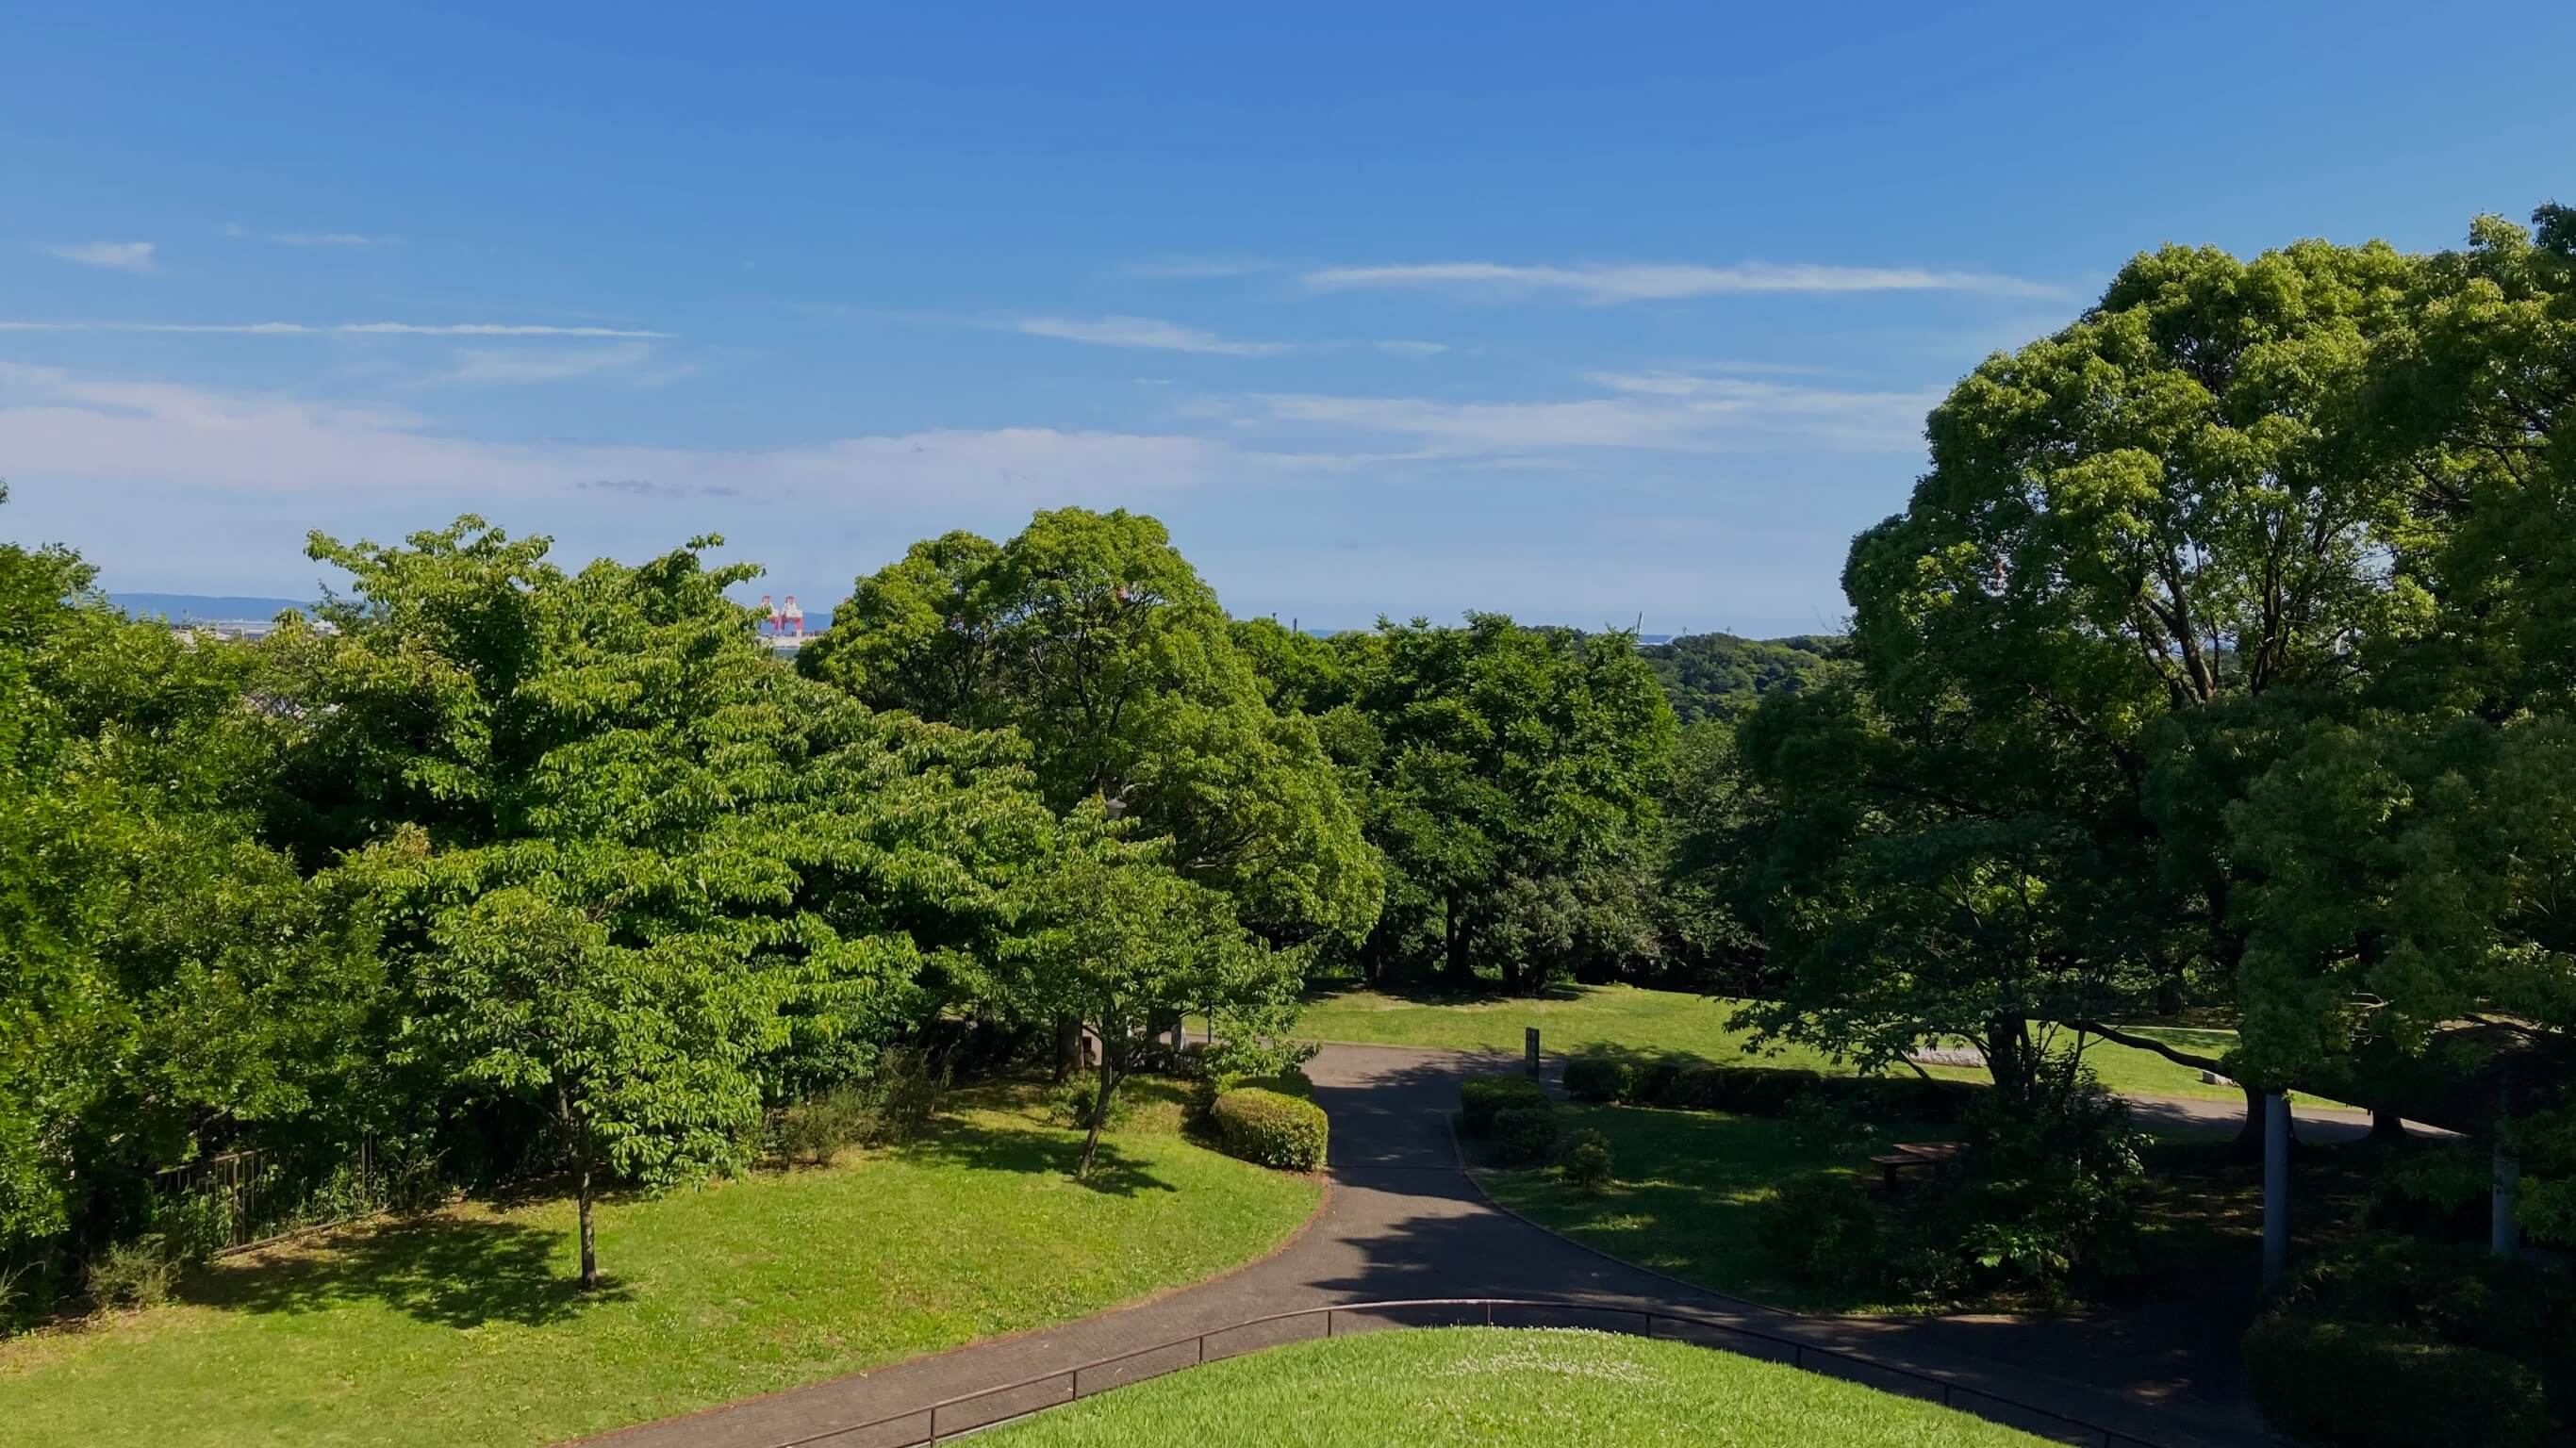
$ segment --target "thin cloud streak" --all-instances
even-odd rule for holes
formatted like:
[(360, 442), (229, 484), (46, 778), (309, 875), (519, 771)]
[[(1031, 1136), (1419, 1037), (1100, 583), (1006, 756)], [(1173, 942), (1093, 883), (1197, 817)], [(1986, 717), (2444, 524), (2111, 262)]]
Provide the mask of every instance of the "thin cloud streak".
[(1188, 256), (1167, 256), (1127, 264), (1119, 269), (1122, 275), (1143, 280), (1195, 280), (1227, 278), (1255, 274), (1275, 269), (1276, 263), (1261, 259)]
[(746, 496), (884, 511), (933, 508), (964, 500), (1025, 506), (1118, 502), (1231, 477), (1261, 459), (1200, 437), (1016, 427), (859, 435), (800, 446), (722, 450), (627, 444), (513, 443), (447, 435), (420, 413), (375, 404), (221, 392), (175, 384), (82, 378), (58, 369), (0, 363), (0, 455), (26, 480), (135, 481), (224, 495), (325, 491), (440, 500), (578, 493), (605, 480), (639, 480), (708, 497), (730, 488)]
[(1438, 289), (1500, 296), (1559, 291), (1596, 304), (1685, 299), (1724, 295), (1819, 293), (1838, 294), (1896, 291), (1959, 291), (2011, 296), (2057, 296), (2061, 289), (2044, 283), (1987, 273), (1750, 262), (1738, 265), (1650, 264), (1509, 265), (1489, 262), (1443, 262), (1439, 263), (1324, 268), (1304, 273), (1299, 280), (1311, 291)]
[(89, 267), (149, 275), (157, 271), (156, 244), (151, 242), (120, 242), (99, 241), (81, 244), (44, 247), (46, 253), (62, 260)]
[(587, 326), (530, 325), (485, 323), (429, 324), (394, 322), (319, 324), (280, 322), (209, 324), (93, 321), (52, 321), (0, 320), (0, 332), (58, 333), (63, 332), (270, 336), (374, 335), (442, 337), (525, 337), (667, 339), (676, 335), (665, 331)]
[(1730, 378), (1605, 374), (1594, 379), (1615, 395), (1565, 400), (1461, 403), (1427, 398), (1264, 393), (1247, 400), (1269, 420), (1406, 438), (1430, 455), (1493, 460), (1539, 454), (1624, 450), (1694, 453), (1821, 445), (1839, 450), (1901, 453), (1921, 450), (1923, 417), (1939, 396), (1932, 393), (1850, 392)]
[(1127, 316), (1108, 316), (1089, 320), (1054, 316), (1019, 317), (1001, 325), (1022, 334), (1109, 346), (1200, 354), (1250, 357), (1275, 356), (1292, 350), (1288, 344), (1231, 340), (1205, 330), (1154, 318)]
[(399, 245), (401, 238), (344, 232), (306, 233), (305, 232), (268, 233), (266, 239), (274, 243), (291, 247), (344, 249)]

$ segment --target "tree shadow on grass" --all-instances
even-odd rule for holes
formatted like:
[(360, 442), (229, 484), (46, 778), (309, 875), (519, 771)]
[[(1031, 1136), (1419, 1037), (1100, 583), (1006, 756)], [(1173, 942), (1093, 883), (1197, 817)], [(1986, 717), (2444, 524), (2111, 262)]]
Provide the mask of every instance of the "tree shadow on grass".
[[(940, 1127), (924, 1137), (896, 1148), (897, 1153), (913, 1161), (983, 1170), (1056, 1174), (1072, 1180), (1081, 1160), (1081, 1137), (1036, 1129), (956, 1124)], [(1076, 1184), (1107, 1195), (1134, 1196), (1147, 1191), (1176, 1192), (1178, 1188), (1152, 1173), (1120, 1149), (1113, 1138), (1102, 1139), (1090, 1173)]]
[(465, 1330), (497, 1321), (537, 1327), (565, 1321), (598, 1304), (625, 1300), (627, 1293), (613, 1285), (584, 1292), (573, 1275), (556, 1270), (556, 1254), (567, 1234), (510, 1221), (433, 1216), (362, 1229), (281, 1253), (220, 1262), (193, 1277), (184, 1292), (189, 1301), (250, 1313), (312, 1313), (369, 1301), (380, 1302), (425, 1323)]

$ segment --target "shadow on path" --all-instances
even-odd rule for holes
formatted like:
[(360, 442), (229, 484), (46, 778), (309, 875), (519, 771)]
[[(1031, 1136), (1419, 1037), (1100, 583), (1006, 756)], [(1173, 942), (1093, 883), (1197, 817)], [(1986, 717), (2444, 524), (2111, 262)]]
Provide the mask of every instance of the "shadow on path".
[[(2242, 1404), (2201, 1402), (2158, 1354), (2156, 1325), (2142, 1319), (2126, 1327), (2074, 1320), (1876, 1319), (1799, 1316), (1705, 1291), (1594, 1252), (1495, 1208), (1460, 1167), (1447, 1119), (1462, 1075), (1517, 1067), (1507, 1056), (1331, 1045), (1307, 1066), (1331, 1121), (1330, 1192), (1318, 1220), (1277, 1256), (1176, 1293), (1052, 1328), (974, 1345), (610, 1435), (619, 1448), (755, 1448), (827, 1439), (845, 1448), (913, 1441), (926, 1425), (919, 1411), (932, 1403), (1182, 1339), (1181, 1350), (1084, 1377), (1083, 1392), (1188, 1364), (1191, 1337), (1269, 1314), (1345, 1302), (1410, 1298), (1525, 1297), (1673, 1310), (1951, 1380), (1966, 1389), (2003, 1395), (2177, 1448), (2238, 1448), (2272, 1442)], [(2021, 1358), (2050, 1334), (2083, 1337), (2088, 1353), (2054, 1359), (2087, 1367), (2080, 1382), (2034, 1370)], [(984, 1416), (1029, 1410), (1064, 1397), (1062, 1378), (1053, 1385), (941, 1420), (944, 1434)], [(1307, 1330), (1242, 1334), (1225, 1352), (1312, 1334)], [(880, 1431), (851, 1431), (897, 1414), (912, 1415)], [(1866, 1366), (1839, 1372), (1869, 1382)]]

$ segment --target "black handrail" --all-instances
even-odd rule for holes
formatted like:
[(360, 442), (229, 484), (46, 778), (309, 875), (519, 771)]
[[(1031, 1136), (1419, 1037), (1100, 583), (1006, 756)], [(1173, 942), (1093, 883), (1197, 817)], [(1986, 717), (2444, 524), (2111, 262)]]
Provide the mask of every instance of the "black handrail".
[[(1495, 1309), (1638, 1318), (1642, 1336), (1654, 1340), (1657, 1322), (1670, 1322), (1718, 1332), (1788, 1350), (1790, 1365), (1804, 1371), (1811, 1355), (1936, 1388), (1942, 1405), (2004, 1422), (1961, 1399), (1977, 1399), (2014, 1414), (2039, 1417), (2060, 1426), (2055, 1436), (2078, 1433), (2085, 1444), (2099, 1443), (2102, 1448), (2167, 1448), (2156, 1442), (1931, 1373), (1881, 1363), (1853, 1353), (1692, 1314), (1657, 1308), (1557, 1299), (1485, 1298), (1437, 1298), (1340, 1303), (1268, 1314), (992, 1387), (947, 1397), (928, 1405), (782, 1442), (774, 1448), (792, 1448), (884, 1429), (914, 1418), (926, 1419), (921, 1435), (894, 1440), (874, 1440), (872, 1448), (936, 1448), (943, 1438), (986, 1428), (1107, 1390), (1083, 1391), (1083, 1376), (1153, 1355), (1195, 1347), (1194, 1367), (1208, 1363), (1208, 1340), (1277, 1322), (1323, 1317), (1326, 1339), (1337, 1335), (1338, 1317), (1430, 1309), (1480, 1309), (1484, 1326), (1494, 1326)], [(1070, 1390), (1062, 1400), (942, 1430), (940, 1414), (969, 1404), (1061, 1382)]]

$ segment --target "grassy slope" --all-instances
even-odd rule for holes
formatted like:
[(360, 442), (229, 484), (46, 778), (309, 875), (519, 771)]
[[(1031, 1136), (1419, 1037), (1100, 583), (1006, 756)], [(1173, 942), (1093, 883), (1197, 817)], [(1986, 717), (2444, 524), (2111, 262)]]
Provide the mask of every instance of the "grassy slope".
[[(1598, 1196), (1567, 1187), (1552, 1169), (1479, 1169), (1478, 1181), (1497, 1201), (1530, 1219), (1618, 1257), (1723, 1292), (1800, 1310), (1861, 1313), (1923, 1311), (1925, 1304), (1889, 1303), (1867, 1291), (1801, 1282), (1776, 1268), (1759, 1242), (1762, 1209), (1779, 1183), (1806, 1170), (1837, 1170), (1859, 1179), (1869, 1156), (1890, 1141), (1942, 1135), (1941, 1126), (1897, 1127), (1865, 1146), (1820, 1145), (1787, 1120), (1631, 1107), (1568, 1105), (1560, 1113), (1565, 1129), (1597, 1128), (1609, 1139), (1619, 1181)], [(2150, 1147), (2146, 1191), (2139, 1205), (2141, 1258), (2138, 1277), (2124, 1292), (2147, 1296), (2187, 1295), (2206, 1279), (2241, 1280), (2260, 1257), (2260, 1164), (2238, 1160), (2222, 1141), (2176, 1137)], [(2304, 1255), (2340, 1241), (2356, 1229), (2375, 1181), (2405, 1161), (2447, 1149), (2438, 1143), (2420, 1141), (2394, 1146), (2368, 1142), (2303, 1152), (2294, 1160), (2295, 1250)], [(2472, 1203), (2454, 1231), (2473, 1241), (2483, 1203)]]
[[(1305, 1037), (1322, 1040), (1469, 1050), (1489, 1049), (1519, 1052), (1525, 1026), (1539, 1026), (1545, 1051), (1567, 1055), (1599, 1047), (1650, 1053), (1683, 1052), (1721, 1063), (1748, 1058), (1747, 1033), (1729, 1027), (1733, 1002), (1683, 993), (1609, 985), (1579, 986), (1547, 999), (1418, 999), (1361, 989), (1320, 993), (1308, 1002), (1297, 1029)], [(2204, 1085), (2195, 1072), (2146, 1051), (2096, 1043), (2086, 1058), (2112, 1089), (2131, 1094), (2242, 1100), (2234, 1087)], [(2218, 1054), (2233, 1044), (2231, 1033), (2173, 1028), (2140, 1028), (2182, 1049)], [(1791, 1046), (1761, 1063), (1834, 1069), (1832, 1061), (1811, 1050)], [(1932, 1074), (1967, 1079), (1982, 1078), (1978, 1070), (1934, 1067)]]
[(1497, 1202), (1611, 1255), (1723, 1292), (1800, 1310), (1862, 1312), (1889, 1310), (1894, 1304), (1798, 1281), (1776, 1269), (1758, 1239), (1762, 1208), (1781, 1181), (1817, 1169), (1857, 1170), (1882, 1143), (1837, 1149), (1813, 1144), (1786, 1120), (1641, 1108), (1568, 1106), (1561, 1114), (1565, 1129), (1599, 1128), (1609, 1139), (1619, 1182), (1600, 1196), (1569, 1188), (1549, 1169), (1480, 1171), (1479, 1180)]
[(1139, 1443), (1188, 1443), (1203, 1448), (1401, 1443), (1417, 1448), (1547, 1448), (1716, 1443), (1744, 1448), (2032, 1448), (2044, 1440), (1929, 1404), (1791, 1368), (1679, 1343), (1577, 1331), (1455, 1328), (1389, 1332), (1283, 1347), (1156, 1379), (1046, 1413), (990, 1435), (995, 1448), (1120, 1448)]
[(818, 1170), (771, 1174), (653, 1200), (620, 1201), (600, 1211), (601, 1260), (616, 1288), (590, 1301), (571, 1291), (573, 1210), (561, 1199), (499, 1209), (475, 1206), (215, 1265), (172, 1306), (0, 1347), (0, 1437), (29, 1442), (169, 1445), (235, 1443), (534, 1444), (670, 1414), (1078, 1315), (1221, 1271), (1271, 1249), (1310, 1216), (1320, 1189), (1310, 1180), (1256, 1169), (1181, 1141), (1171, 1105), (1148, 1106), (1103, 1145), (1110, 1165), (1087, 1186), (1067, 1176), (1080, 1140), (1004, 1100), (990, 1098), (920, 1144)]

